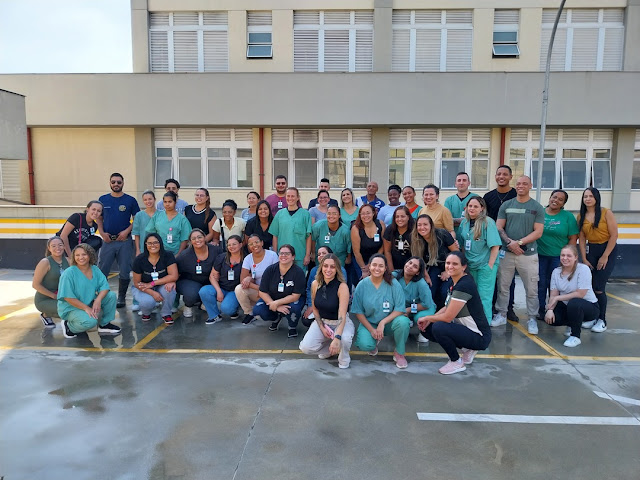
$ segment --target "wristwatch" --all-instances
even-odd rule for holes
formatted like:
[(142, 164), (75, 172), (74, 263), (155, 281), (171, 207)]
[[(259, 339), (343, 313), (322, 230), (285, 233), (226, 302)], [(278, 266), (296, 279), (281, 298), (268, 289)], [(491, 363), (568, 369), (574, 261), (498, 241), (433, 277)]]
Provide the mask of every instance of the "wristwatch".
[(334, 338), (340, 340), (342, 339), (341, 335), (337, 334), (336, 335), (335, 333)]
[(518, 240), (517, 242), (519, 246), (522, 246), (523, 244), (522, 240)]

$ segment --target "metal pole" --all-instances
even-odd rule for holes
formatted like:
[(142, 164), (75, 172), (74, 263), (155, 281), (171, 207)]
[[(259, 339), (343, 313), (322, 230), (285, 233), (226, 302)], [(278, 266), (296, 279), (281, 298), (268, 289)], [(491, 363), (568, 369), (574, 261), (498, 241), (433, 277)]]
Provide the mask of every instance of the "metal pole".
[(548, 100), (548, 95), (550, 75), (550, 69), (552, 50), (556, 32), (560, 17), (564, 7), (566, 0), (561, 0), (561, 3), (558, 9), (551, 35), (547, 55), (545, 77), (542, 104), (542, 113), (540, 135), (540, 140), (538, 164), (537, 179), (536, 200), (541, 203), (541, 196), (543, 167), (546, 127)]

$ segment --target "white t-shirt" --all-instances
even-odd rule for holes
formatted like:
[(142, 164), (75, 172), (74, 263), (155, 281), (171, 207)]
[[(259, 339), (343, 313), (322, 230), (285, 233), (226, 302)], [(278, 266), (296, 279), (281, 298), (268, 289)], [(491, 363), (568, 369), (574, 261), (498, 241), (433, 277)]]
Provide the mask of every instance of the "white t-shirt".
[[(559, 294), (562, 295), (572, 293), (579, 289), (584, 289), (588, 290), (586, 295), (582, 298), (591, 303), (596, 303), (597, 299), (592, 288), (592, 276), (589, 267), (584, 264), (579, 263), (574, 274), (572, 279), (568, 281), (568, 276), (562, 276), (562, 267), (557, 267), (552, 273), (550, 286), (550, 290), (558, 290)], [(567, 304), (568, 300), (563, 302)]]
[(249, 270), (254, 278), (257, 285), (260, 285), (263, 274), (267, 267), (273, 264), (278, 263), (279, 259), (277, 253), (271, 250), (265, 250), (265, 255), (261, 262), (255, 265), (254, 268), (253, 254), (250, 254), (244, 258), (242, 268)]
[(393, 215), (396, 209), (404, 204), (404, 202), (401, 202), (400, 205), (392, 206), (387, 204), (378, 211), (377, 218), (385, 223), (386, 226), (388, 226), (392, 223)]

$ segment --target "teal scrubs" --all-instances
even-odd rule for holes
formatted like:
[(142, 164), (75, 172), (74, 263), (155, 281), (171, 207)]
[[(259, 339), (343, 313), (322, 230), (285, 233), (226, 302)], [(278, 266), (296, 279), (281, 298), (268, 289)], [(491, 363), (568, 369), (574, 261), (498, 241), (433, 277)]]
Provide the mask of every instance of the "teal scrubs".
[(359, 208), (355, 208), (357, 209), (351, 215), (343, 208), (340, 209), (341, 215), (341, 219), (344, 224), (348, 227), (350, 227), (352, 223), (352, 222), (356, 220), (359, 212)]
[(458, 241), (468, 261), (469, 272), (475, 281), (479, 294), (482, 300), (483, 307), (487, 320), (491, 325), (492, 313), (492, 304), (499, 261), (499, 255), (491, 269), (488, 264), (490, 258), (491, 248), (495, 246), (501, 246), (502, 242), (500, 237), (494, 220), (488, 217), (486, 219), (487, 225), (483, 229), (482, 234), (476, 241), (474, 238), (474, 233), (467, 219), (463, 219), (459, 229), (459, 234)]
[(300, 208), (291, 216), (287, 208), (282, 208), (275, 216), (269, 228), (269, 233), (276, 237), (278, 248), (284, 244), (288, 244), (293, 246), (295, 250), (295, 263), (306, 271), (304, 264), (304, 259), (306, 252), (306, 239), (311, 235), (312, 227), (311, 216), (307, 210)]
[[(391, 285), (384, 281), (377, 290), (371, 281), (371, 277), (367, 277), (359, 282), (354, 292), (351, 310), (351, 315), (363, 314), (375, 329), (379, 322), (386, 317), (393, 311), (401, 312), (403, 315), (398, 316), (384, 326), (384, 336), (394, 336), (396, 352), (401, 355), (405, 355), (405, 345), (410, 331), (410, 320), (405, 314), (405, 299), (403, 290), (397, 280), (393, 279)], [(363, 351), (371, 351), (376, 348), (377, 342), (366, 328), (361, 324), (359, 324), (355, 345)], [(389, 308), (384, 308), (387, 301)]]
[(137, 213), (134, 218), (131, 235), (140, 237), (140, 246), (142, 247), (146, 235), (145, 231), (148, 224), (152, 217), (148, 215), (144, 210)]
[[(454, 220), (463, 217), (464, 210), (469, 200), (478, 194), (470, 193), (461, 201), (457, 194), (450, 196), (445, 200), (444, 205), (451, 213)], [(459, 239), (460, 226), (454, 228), (454, 230), (456, 235), (456, 239)]]
[[(177, 255), (179, 251), (181, 242), (188, 240), (192, 228), (189, 222), (185, 216), (181, 214), (177, 214), (172, 220), (169, 220), (165, 211), (158, 211), (149, 221), (145, 230), (146, 233), (158, 233), (162, 239), (165, 250)], [(171, 233), (171, 241), (169, 244), (169, 233)]]
[(340, 261), (342, 266), (345, 266), (346, 257), (351, 251), (351, 242), (350, 229), (344, 224), (340, 225), (338, 229), (334, 232), (329, 232), (328, 221), (326, 219), (316, 222), (312, 227), (312, 239), (315, 244), (315, 252), (316, 256), (319, 248), (323, 246), (329, 246)]
[(105, 290), (109, 291), (101, 303), (100, 325), (104, 326), (115, 318), (116, 306), (116, 294), (110, 291), (107, 279), (98, 267), (94, 265), (91, 266), (92, 280), (88, 279), (75, 265), (65, 270), (60, 277), (58, 292), (58, 313), (61, 319), (68, 321), (68, 326), (73, 333), (78, 333), (86, 331), (96, 326), (99, 321), (89, 316), (84, 310), (78, 309), (63, 299), (66, 298), (74, 298), (88, 306), (92, 305), (99, 292)]
[(414, 314), (409, 315), (409, 319), (417, 323), (417, 320), (423, 317), (434, 314), (436, 310), (436, 306), (433, 300), (430, 288), (424, 278), (416, 282), (411, 281), (407, 284), (401, 271), (394, 271), (393, 274), (402, 288), (404, 293), (405, 303), (405, 309), (411, 306), (413, 302), (425, 308), (424, 310), (421, 310)]

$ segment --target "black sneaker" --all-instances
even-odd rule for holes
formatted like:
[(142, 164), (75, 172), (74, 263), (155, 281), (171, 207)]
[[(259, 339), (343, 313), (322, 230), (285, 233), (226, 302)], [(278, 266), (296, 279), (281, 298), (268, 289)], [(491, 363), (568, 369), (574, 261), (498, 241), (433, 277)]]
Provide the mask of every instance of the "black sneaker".
[(170, 315), (165, 315), (167, 316), (163, 316), (164, 323), (167, 325), (172, 325), (174, 324), (174, 320), (172, 316)]
[(216, 317), (212, 318), (208, 318), (205, 322), (206, 325), (212, 325), (216, 323), (221, 321), (222, 319), (221, 315), (217, 315)]
[(282, 318), (278, 318), (275, 322), (274, 320), (269, 327), (269, 331), (270, 331), (274, 332), (278, 330), (281, 319)]
[(513, 309), (509, 309), (507, 312), (507, 319), (514, 322), (519, 322), (519, 318)]
[(142, 314), (141, 318), (143, 322), (149, 322), (151, 319), (151, 315), (147, 314)]
[(62, 330), (64, 337), (69, 339), (74, 338), (76, 338), (77, 335), (70, 330), (68, 326), (68, 322), (65, 320), (61, 320), (61, 324)]
[(236, 310), (236, 312), (231, 315), (230, 314), (230, 319), (233, 319), (234, 320), (239, 318), (239, 314)]
[(288, 332), (288, 338), (294, 338), (298, 336), (298, 333), (296, 329), (294, 329), (290, 328)]
[(109, 323), (103, 326), (98, 326), (98, 333), (104, 334), (117, 335), (121, 333), (121, 328), (111, 323)]
[(48, 317), (41, 313), (40, 316), (42, 322), (45, 328), (55, 328), (55, 324), (51, 317)]
[(243, 325), (247, 325), (254, 321), (254, 319), (253, 315), (249, 314), (245, 314), (244, 319), (243, 317), (242, 323)]

